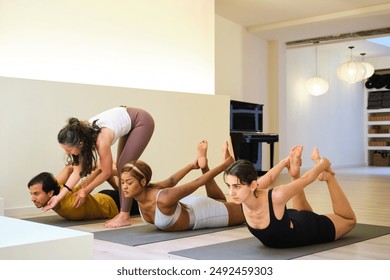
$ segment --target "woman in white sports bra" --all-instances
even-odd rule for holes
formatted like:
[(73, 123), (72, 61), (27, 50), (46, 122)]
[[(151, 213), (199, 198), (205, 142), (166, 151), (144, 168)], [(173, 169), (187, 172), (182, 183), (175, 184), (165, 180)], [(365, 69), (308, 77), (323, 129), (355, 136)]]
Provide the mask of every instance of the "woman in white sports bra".
[[(167, 179), (157, 183), (150, 183), (152, 172), (151, 168), (144, 161), (136, 160), (124, 165), (121, 174), (121, 187), (125, 197), (133, 197), (138, 203), (141, 215), (144, 221), (148, 223), (153, 224), (158, 228), (165, 231), (176, 231), (191, 230), (203, 228), (222, 227), (238, 225), (244, 223), (245, 219), (240, 205), (227, 201), (224, 194), (215, 182), (214, 178), (225, 170), (234, 160), (229, 152), (227, 141), (223, 147), (223, 160), (221, 164), (210, 170), (207, 161), (207, 149), (208, 145), (207, 141), (202, 141), (198, 144), (197, 151), (197, 159), (183, 168), (179, 170)], [(194, 169), (201, 169), (203, 174), (199, 177), (192, 181), (179, 186), (175, 185), (187, 174)], [(197, 195), (192, 193), (204, 185), (206, 189), (207, 196)]]

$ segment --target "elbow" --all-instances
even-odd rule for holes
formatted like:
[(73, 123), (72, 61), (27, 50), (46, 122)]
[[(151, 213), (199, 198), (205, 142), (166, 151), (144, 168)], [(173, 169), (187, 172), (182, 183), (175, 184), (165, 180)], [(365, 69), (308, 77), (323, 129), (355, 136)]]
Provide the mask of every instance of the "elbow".
[(104, 178), (104, 180), (106, 180), (110, 177), (112, 172), (110, 170), (106, 171), (101, 170), (101, 172), (98, 172), (101, 174), (97, 174)]
[(168, 182), (169, 180), (169, 185), (173, 187), (176, 186), (177, 182), (174, 178), (175, 177), (169, 177)]

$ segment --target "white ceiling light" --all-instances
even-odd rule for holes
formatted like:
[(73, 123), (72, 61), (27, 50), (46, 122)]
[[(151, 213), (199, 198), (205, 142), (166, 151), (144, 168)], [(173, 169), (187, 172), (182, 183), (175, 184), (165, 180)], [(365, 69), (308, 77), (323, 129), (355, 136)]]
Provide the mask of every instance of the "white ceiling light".
[(313, 77), (306, 81), (306, 88), (309, 93), (314, 96), (318, 96), (324, 94), (328, 91), (329, 87), (329, 83), (325, 80), (317, 76), (315, 77)]
[(316, 72), (316, 76), (309, 79), (305, 82), (306, 89), (310, 94), (314, 96), (318, 96), (323, 94), (327, 92), (329, 88), (329, 83), (325, 80), (317, 75), (317, 46), (315, 47), (316, 53), (315, 62)]
[(375, 69), (373, 65), (369, 63), (364, 61), (364, 57), (366, 53), (361, 53), (362, 59), (362, 63), (365, 67), (366, 71), (366, 76), (365, 74), (364, 79), (366, 79), (370, 77), (374, 74), (375, 70)]
[(352, 52), (353, 46), (350, 46), (351, 52), (351, 57), (350, 61), (346, 62), (339, 66), (337, 70), (337, 74), (340, 79), (345, 81), (349, 83), (355, 83), (363, 80), (366, 74), (366, 70), (365, 66), (361, 63), (359, 62), (353, 61), (352, 56)]

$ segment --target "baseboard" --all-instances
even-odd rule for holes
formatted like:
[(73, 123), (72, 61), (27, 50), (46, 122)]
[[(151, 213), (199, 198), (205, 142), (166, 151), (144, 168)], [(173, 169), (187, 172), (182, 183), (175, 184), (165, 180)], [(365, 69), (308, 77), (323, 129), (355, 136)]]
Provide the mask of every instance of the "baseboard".
[[(36, 206), (30, 206), (32, 207), (28, 207), (12, 208), (4, 209), (4, 216), (16, 218), (23, 217), (35, 216), (44, 214), (42, 210), (35, 207)], [(54, 212), (53, 211), (49, 211), (48, 213), (50, 212), (50, 214), (54, 214)]]

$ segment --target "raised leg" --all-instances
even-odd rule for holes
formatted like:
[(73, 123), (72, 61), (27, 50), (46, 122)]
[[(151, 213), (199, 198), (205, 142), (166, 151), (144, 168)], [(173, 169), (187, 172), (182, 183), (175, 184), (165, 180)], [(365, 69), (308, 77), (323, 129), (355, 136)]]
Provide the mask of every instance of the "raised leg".
[[(290, 158), (289, 174), (293, 181), (299, 178), (300, 176), (300, 167), (302, 163), (302, 159), (301, 159), (303, 148), (303, 146), (294, 146), (289, 156)], [(298, 210), (303, 210), (312, 211), (312, 208), (307, 199), (305, 195), (304, 190), (300, 190), (292, 199), (292, 208)]]
[[(201, 169), (202, 173), (204, 174), (210, 170), (208, 164), (207, 155), (207, 151), (208, 145), (207, 141), (203, 140), (198, 145), (197, 153), (198, 157), (198, 164)], [(208, 197), (212, 198), (219, 201), (226, 201), (226, 197), (214, 179), (210, 179), (205, 185), (206, 192)], [(230, 155), (227, 142), (223, 145), (223, 159), (227, 159)]]
[[(329, 169), (323, 172), (318, 176), (318, 180), (322, 181), (326, 181), (329, 192), (331, 199), (334, 213), (330, 214), (326, 214), (332, 221), (335, 227), (336, 233), (335, 239), (338, 239), (351, 231), (355, 227), (356, 223), (356, 217), (354, 212), (346, 196), (338, 182), (333, 171), (334, 170)], [(320, 158), (318, 151), (319, 150), (315, 148), (313, 151), (312, 158), (314, 162), (318, 162)]]

